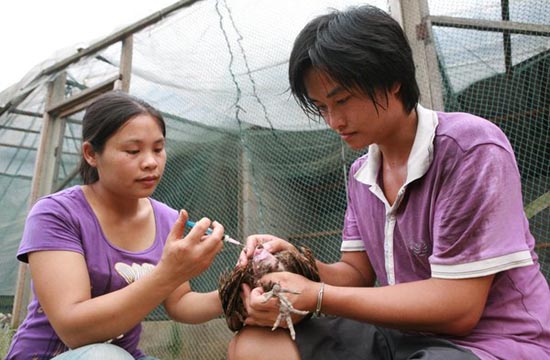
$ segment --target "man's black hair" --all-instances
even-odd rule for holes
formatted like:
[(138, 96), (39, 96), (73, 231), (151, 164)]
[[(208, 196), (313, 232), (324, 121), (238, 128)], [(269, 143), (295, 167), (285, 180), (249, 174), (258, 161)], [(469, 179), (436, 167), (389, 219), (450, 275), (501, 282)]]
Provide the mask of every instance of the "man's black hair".
[(315, 18), (304, 27), (295, 40), (289, 61), (289, 79), (291, 91), (306, 114), (318, 116), (319, 111), (309, 98), (305, 86), (304, 78), (308, 69), (313, 68), (323, 71), (334, 81), (348, 90), (361, 92), (369, 96), (376, 106), (384, 106), (376, 102), (375, 94), (377, 90), (388, 91), (396, 84), (400, 84), (399, 96), (406, 111), (410, 112), (416, 107), (420, 95), (415, 76), (415, 67), (410, 46), (400, 25), (387, 13), (373, 6), (366, 5), (357, 7), (351, 7), (343, 11), (335, 11)]

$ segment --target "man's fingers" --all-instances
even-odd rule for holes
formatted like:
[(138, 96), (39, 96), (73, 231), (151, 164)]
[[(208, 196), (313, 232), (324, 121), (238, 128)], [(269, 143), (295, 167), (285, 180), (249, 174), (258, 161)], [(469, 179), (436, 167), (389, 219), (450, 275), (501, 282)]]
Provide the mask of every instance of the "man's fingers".
[(243, 283), (241, 295), (248, 315), (244, 322), (246, 325), (267, 326), (272, 326), (278, 314), (279, 307), (277, 298), (275, 297), (270, 299), (266, 302), (264, 298), (264, 290), (260, 287), (252, 289), (247, 285)]
[(243, 282), (241, 286), (242, 290), (242, 291), (240, 295), (243, 300), (244, 301), (249, 298), (251, 291), (251, 290), (250, 286), (244, 283)]

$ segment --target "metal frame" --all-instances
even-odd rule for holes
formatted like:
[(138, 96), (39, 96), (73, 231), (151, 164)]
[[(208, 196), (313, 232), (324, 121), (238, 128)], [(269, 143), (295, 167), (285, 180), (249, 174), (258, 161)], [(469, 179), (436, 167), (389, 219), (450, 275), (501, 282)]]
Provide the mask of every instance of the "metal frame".
[[(126, 35), (122, 40), (121, 59), (120, 63), (119, 74), (79, 93), (69, 98), (65, 98), (66, 80), (66, 72), (62, 71), (48, 84), (48, 88), (40, 140), (35, 161), (35, 166), (29, 200), (29, 209), (42, 196), (61, 189), (77, 175), (79, 170), (77, 166), (61, 184), (56, 184), (61, 157), (67, 117), (84, 109), (103, 93), (116, 89), (127, 92), (129, 91), (132, 65), (133, 35)], [(12, 313), (11, 326), (16, 329), (26, 314), (26, 306), (30, 300), (30, 277), (27, 264), (20, 263)], [(62, 64), (70, 64), (65, 60)]]

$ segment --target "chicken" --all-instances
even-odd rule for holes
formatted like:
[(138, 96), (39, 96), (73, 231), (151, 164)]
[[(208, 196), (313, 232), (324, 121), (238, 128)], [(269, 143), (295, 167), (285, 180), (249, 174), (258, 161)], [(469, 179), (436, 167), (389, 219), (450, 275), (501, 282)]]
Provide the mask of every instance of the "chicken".
[(233, 331), (237, 331), (243, 327), (247, 314), (245, 307), (240, 296), (241, 284), (245, 283), (252, 288), (262, 286), (265, 292), (264, 297), (266, 301), (273, 297), (278, 297), (280, 305), (280, 313), (273, 326), (273, 330), (277, 328), (282, 320), (286, 321), (291, 337), (295, 340), (295, 333), (291, 317), (292, 313), (311, 316), (309, 312), (295, 309), (284, 293), (298, 293), (289, 289), (281, 288), (280, 284), (275, 283), (261, 284), (260, 280), (264, 274), (273, 272), (286, 271), (302, 275), (313, 281), (320, 281), (318, 270), (311, 250), (306, 247), (301, 247), (301, 251), (295, 248), (272, 254), (258, 244), (251, 259), (246, 266), (238, 267), (221, 275), (218, 289), (228, 327)]

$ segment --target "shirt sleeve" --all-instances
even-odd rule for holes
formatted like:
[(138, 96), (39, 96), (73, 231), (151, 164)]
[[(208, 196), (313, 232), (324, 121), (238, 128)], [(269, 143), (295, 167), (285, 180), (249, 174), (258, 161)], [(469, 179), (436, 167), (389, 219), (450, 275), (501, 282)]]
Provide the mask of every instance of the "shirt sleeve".
[(81, 240), (80, 231), (80, 227), (69, 210), (57, 201), (48, 197), (39, 200), (32, 208), (27, 217), (21, 242), (17, 255), (18, 260), (24, 262), (28, 262), (28, 253), (37, 251), (60, 250), (73, 251), (82, 254), (84, 253)]
[(509, 150), (495, 144), (484, 144), (476, 146), (459, 157), (456, 163), (452, 164), (438, 194), (434, 219), (434, 248), (430, 260), (432, 276), (442, 278), (469, 278), (489, 275), (512, 268), (529, 265), (533, 262), (526, 236), (530, 236), (527, 222), (523, 210), (520, 178), (513, 154)]

